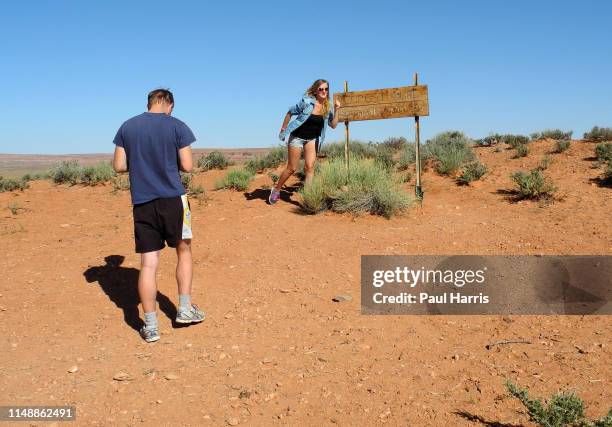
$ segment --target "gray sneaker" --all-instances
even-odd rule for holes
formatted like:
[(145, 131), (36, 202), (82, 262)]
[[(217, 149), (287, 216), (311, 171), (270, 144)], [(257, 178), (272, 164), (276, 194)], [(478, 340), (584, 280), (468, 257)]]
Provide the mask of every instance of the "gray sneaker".
[(185, 324), (202, 322), (206, 318), (205, 312), (201, 310), (193, 303), (190, 308), (186, 310), (181, 310), (180, 307), (176, 317), (176, 322), (179, 323)]
[(160, 338), (160, 336), (157, 328), (147, 328), (143, 326), (139, 331), (142, 338), (148, 343), (158, 341)]

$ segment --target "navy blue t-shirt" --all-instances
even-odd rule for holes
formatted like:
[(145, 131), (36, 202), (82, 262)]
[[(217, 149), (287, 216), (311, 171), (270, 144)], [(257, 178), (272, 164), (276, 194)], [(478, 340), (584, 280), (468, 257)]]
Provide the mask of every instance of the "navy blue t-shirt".
[(185, 191), (180, 179), (178, 150), (192, 144), (196, 139), (193, 133), (185, 123), (169, 115), (162, 113), (155, 113), (145, 112), (126, 121), (119, 129), (114, 139), (114, 144), (125, 149), (127, 157), (132, 201), (134, 205), (144, 203), (159, 198), (169, 198), (183, 195)]

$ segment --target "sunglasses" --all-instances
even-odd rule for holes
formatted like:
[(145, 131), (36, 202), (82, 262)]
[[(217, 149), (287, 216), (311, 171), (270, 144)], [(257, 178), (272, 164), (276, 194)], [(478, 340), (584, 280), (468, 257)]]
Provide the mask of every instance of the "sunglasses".
[(325, 87), (327, 88), (318, 88), (317, 91), (320, 92), (328, 92), (329, 90), (329, 88)]

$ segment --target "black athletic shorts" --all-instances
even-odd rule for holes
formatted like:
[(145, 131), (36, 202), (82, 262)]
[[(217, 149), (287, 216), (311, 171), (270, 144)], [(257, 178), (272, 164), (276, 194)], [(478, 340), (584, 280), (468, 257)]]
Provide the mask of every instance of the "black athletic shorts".
[(145, 203), (134, 205), (133, 209), (135, 244), (136, 253), (142, 253), (156, 251), (164, 248), (166, 242), (169, 247), (176, 247), (179, 241), (185, 239), (191, 239), (191, 214), (186, 196), (179, 196), (170, 198), (159, 198)]

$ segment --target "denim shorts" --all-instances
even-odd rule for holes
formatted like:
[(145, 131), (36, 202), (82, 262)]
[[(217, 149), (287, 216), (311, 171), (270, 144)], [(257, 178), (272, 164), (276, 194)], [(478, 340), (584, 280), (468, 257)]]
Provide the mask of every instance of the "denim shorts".
[(307, 140), (296, 137), (290, 135), (288, 141), (288, 146), (298, 148), (302, 148), (308, 143), (312, 141), (316, 141), (315, 139)]

